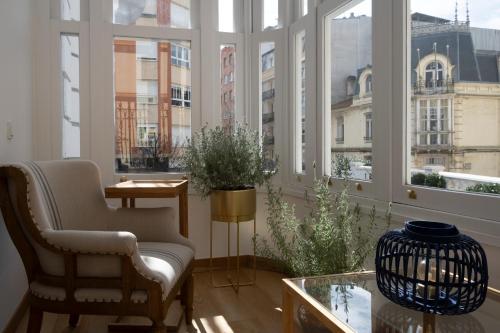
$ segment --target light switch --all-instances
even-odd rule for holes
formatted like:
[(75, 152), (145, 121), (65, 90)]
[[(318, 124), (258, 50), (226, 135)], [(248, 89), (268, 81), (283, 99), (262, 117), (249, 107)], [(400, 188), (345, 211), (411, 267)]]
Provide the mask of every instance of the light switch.
[(11, 121), (7, 121), (6, 126), (6, 136), (8, 141), (11, 141), (14, 137), (12, 122)]

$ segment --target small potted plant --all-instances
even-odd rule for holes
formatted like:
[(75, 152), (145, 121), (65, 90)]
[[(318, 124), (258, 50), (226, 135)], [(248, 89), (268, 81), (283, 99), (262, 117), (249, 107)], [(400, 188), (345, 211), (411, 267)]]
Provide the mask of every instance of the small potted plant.
[(216, 216), (225, 220), (224, 217), (245, 216), (249, 214), (255, 214), (256, 196), (255, 186), (262, 184), (275, 173), (266, 167), (271, 164), (264, 157), (257, 132), (242, 126), (237, 126), (233, 131), (227, 131), (219, 126), (214, 129), (203, 128), (190, 139), (184, 153), (183, 161), (186, 168), (190, 173), (190, 181), (195, 190), (204, 198), (210, 196), (211, 202), (212, 217)]

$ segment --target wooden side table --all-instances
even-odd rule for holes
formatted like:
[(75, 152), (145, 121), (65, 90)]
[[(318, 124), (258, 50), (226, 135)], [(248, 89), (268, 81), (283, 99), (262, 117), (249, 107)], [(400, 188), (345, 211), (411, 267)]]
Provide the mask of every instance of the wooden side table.
[(135, 198), (179, 198), (179, 233), (185, 237), (188, 237), (188, 180), (129, 180), (105, 188), (105, 198), (118, 198), (122, 199), (122, 207), (128, 207), (135, 208)]

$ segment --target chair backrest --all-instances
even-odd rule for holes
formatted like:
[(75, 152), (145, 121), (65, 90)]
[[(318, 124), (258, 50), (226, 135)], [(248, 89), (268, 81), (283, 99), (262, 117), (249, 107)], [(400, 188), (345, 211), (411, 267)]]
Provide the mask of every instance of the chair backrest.
[(10, 235), (23, 260), (30, 282), (35, 271), (40, 268), (47, 274), (64, 276), (64, 265), (62, 256), (50, 250), (41, 235), (44, 230), (51, 229), (94, 230), (104, 230), (107, 226), (97, 217), (102, 215), (103, 210), (109, 209), (105, 201), (101, 186), (99, 169), (92, 161), (52, 161), (48, 162), (28, 162), (7, 166), (0, 167), (0, 203), (5, 222)]
[(109, 209), (106, 203), (101, 185), (100, 172), (96, 164), (90, 161), (78, 160), (65, 161), (32, 162), (25, 164), (40, 186), (41, 191), (38, 195), (42, 195), (52, 225), (54, 229), (76, 230), (103, 230), (107, 227), (102, 224), (101, 218), (104, 211)]

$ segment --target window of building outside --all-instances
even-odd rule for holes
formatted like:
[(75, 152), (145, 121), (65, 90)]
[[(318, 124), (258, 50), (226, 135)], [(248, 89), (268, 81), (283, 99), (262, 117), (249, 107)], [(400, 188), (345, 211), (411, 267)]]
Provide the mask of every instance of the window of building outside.
[(372, 112), (369, 112), (365, 114), (365, 142), (370, 142), (372, 141), (373, 129), (373, 123)]
[(188, 139), (191, 135), (191, 86), (190, 41), (173, 41), (117, 37), (114, 40), (115, 106), (115, 164), (117, 172), (170, 172), (181, 171), (180, 159)]
[(236, 125), (236, 117), (235, 112), (236, 105), (234, 95), (235, 88), (234, 75), (236, 69), (234, 60), (236, 56), (236, 47), (234, 44), (220, 45), (220, 89), (222, 98), (221, 99), (220, 111), (221, 115), (222, 127), (227, 132), (232, 132)]
[(305, 44), (306, 32), (303, 30), (295, 35), (294, 71), (295, 85), (294, 93), (295, 105), (295, 129), (294, 133), (295, 137), (295, 173), (301, 174), (305, 173), (306, 167), (305, 155), (306, 143), (306, 97), (305, 93), (306, 89), (305, 85), (306, 75), (306, 59)]
[(337, 117), (336, 120), (336, 142), (340, 144), (342, 144), (344, 141), (345, 137), (344, 134), (345, 136), (344, 130), (345, 132), (344, 121), (344, 117)]
[[(411, 1), (411, 43), (409, 51), (411, 55), (411, 106), (408, 110), (409, 127), (407, 131), (408, 144), (411, 148), (407, 150), (407, 183), (410, 184), (434, 187), (438, 186), (452, 191), (499, 193), (500, 185), (500, 49), (500, 24), (495, 11), (500, 5), (500, 1), (480, 2), (459, 1), (455, 8), (450, 8), (449, 4), (426, 1)], [(417, 179), (431, 179), (430, 174), (440, 178), (440, 182), (427, 182), (423, 184)]]
[[(335, 12), (325, 17), (325, 66), (327, 73), (325, 88), (326, 103), (325, 112), (330, 113), (325, 130), (328, 138), (324, 145), (327, 150), (326, 173), (335, 177), (348, 177), (352, 179), (372, 180), (372, 168), (371, 164), (373, 131), (372, 100), (373, 83), (372, 78), (372, 0), (358, 1), (354, 6), (342, 8), (341, 12)], [(371, 160), (365, 160), (368, 155)]]
[(160, 26), (189, 29), (191, 26), (191, 15), (190, 11), (191, 5), (191, 0), (113, 0), (113, 23), (117, 24), (128, 25), (153, 26)]
[(62, 89), (62, 109), (63, 113), (62, 122), (62, 155), (64, 159), (75, 158), (80, 158), (80, 59), (79, 36), (71, 34), (61, 34), (60, 38), (61, 46), (61, 67)]
[[(271, 163), (275, 156), (275, 135), (274, 137), (275, 119), (274, 107), (275, 101), (275, 81), (276, 77), (275, 68), (275, 42), (265, 42), (260, 44), (260, 78), (261, 101), (260, 105), (261, 131), (262, 143), (264, 156), (266, 163)], [(268, 165), (269, 169), (273, 167), (273, 165)]]

